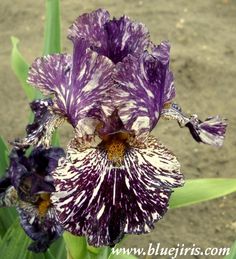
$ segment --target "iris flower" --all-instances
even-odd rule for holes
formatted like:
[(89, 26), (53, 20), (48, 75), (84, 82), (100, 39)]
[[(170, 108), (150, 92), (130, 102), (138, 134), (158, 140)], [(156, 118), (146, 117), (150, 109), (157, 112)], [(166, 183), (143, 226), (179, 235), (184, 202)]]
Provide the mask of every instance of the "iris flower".
[(113, 245), (120, 241), (124, 234), (139, 234), (148, 232), (154, 228), (154, 223), (163, 217), (167, 210), (169, 199), (174, 188), (183, 186), (184, 182), (179, 163), (174, 154), (150, 134), (161, 117), (177, 120), (181, 126), (186, 126), (197, 141), (218, 146), (222, 145), (226, 126), (226, 122), (218, 116), (210, 118), (203, 122), (195, 116), (187, 116), (178, 105), (174, 104), (175, 90), (172, 72), (169, 68), (170, 43), (164, 41), (159, 46), (151, 43), (148, 31), (143, 24), (131, 21), (127, 16), (111, 20), (107, 11), (99, 9), (91, 13), (84, 14), (77, 19), (69, 29), (69, 38), (73, 43), (73, 55), (61, 54), (54, 54), (36, 59), (29, 72), (28, 82), (38, 88), (45, 94), (52, 97), (51, 104), (45, 112), (38, 127), (34, 127), (28, 132), (28, 136), (17, 144), (24, 145), (35, 143), (50, 145), (50, 138), (53, 131), (64, 119), (74, 127), (75, 135), (68, 145), (66, 157), (59, 160), (58, 166), (53, 172), (55, 190), (52, 194), (51, 198), (60, 222), (64, 229), (76, 235), (86, 236), (89, 244), (94, 246)]
[(25, 157), (25, 150), (14, 148), (10, 155), (10, 164), (5, 177), (0, 180), (0, 207), (16, 207), (19, 213), (21, 225), (26, 233), (34, 242), (30, 245), (28, 249), (35, 252), (45, 252), (51, 243), (57, 239), (61, 235), (63, 230), (58, 221), (53, 207), (51, 203), (50, 196), (55, 189), (53, 185), (53, 181), (50, 175), (52, 171), (56, 168), (59, 158), (64, 157), (64, 151), (60, 148), (53, 148), (45, 149), (42, 147), (38, 147), (34, 149), (29, 157)]

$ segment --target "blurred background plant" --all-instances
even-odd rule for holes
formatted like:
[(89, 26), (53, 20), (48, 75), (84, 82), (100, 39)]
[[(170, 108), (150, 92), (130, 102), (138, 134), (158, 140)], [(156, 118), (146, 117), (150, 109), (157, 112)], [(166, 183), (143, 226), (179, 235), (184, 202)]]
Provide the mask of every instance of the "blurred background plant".
[[(111, 255), (111, 248), (98, 248), (88, 247), (85, 237), (76, 237), (68, 233), (64, 233), (63, 237), (54, 243), (46, 253), (42, 254), (36, 254), (32, 253), (27, 250), (30, 241), (20, 226), (15, 209), (0, 208), (0, 244), (1, 258), (8, 259), (18, 258), (25, 259), (66, 259), (107, 258), (111, 259), (119, 258), (121, 259), (136, 258), (130, 255)], [(218, 178), (210, 178), (206, 179), (195, 179), (187, 180), (184, 187), (176, 190), (171, 197), (170, 208), (180, 208), (224, 196), (231, 193), (236, 192), (236, 179)], [(45, 29), (43, 55), (61, 52), (61, 45), (60, 10), (60, 0), (46, 0), (45, 3), (46, 10)], [(37, 90), (26, 83), (29, 66), (18, 48), (19, 43), (19, 39), (12, 37), (11, 40), (12, 44), (11, 63), (12, 68), (21, 85), (24, 92), (27, 97), (29, 102), (42, 96)], [(4, 175), (9, 164), (9, 154), (10, 146), (7, 145), (5, 140), (1, 136), (0, 141), (0, 176)], [(236, 258), (236, 242), (231, 249), (231, 254), (225, 258), (230, 259)], [(60, 145), (58, 132), (53, 136), (53, 145), (58, 146)], [(34, 115), (30, 114), (29, 119), (31, 121)], [(122, 247), (122, 244), (117, 245)]]

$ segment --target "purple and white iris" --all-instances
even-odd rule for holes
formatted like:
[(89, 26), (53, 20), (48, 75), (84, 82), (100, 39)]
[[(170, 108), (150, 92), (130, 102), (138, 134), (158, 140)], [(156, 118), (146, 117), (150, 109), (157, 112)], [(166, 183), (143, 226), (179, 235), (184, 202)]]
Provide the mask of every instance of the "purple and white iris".
[[(170, 196), (173, 188), (179, 187), (184, 184), (183, 176), (180, 171), (180, 165), (175, 156), (154, 137), (150, 133), (161, 117), (177, 120), (181, 126), (186, 126), (197, 141), (218, 146), (222, 146), (226, 127), (226, 121), (218, 117), (212, 117), (202, 122), (195, 116), (189, 116), (182, 112), (180, 107), (172, 102), (175, 95), (173, 76), (169, 68), (169, 60), (170, 46), (168, 42), (163, 42), (156, 46), (149, 40), (149, 32), (143, 24), (131, 21), (127, 16), (111, 20), (108, 11), (100, 9), (88, 14), (84, 14), (77, 19), (70, 28), (68, 37), (73, 43), (74, 48), (73, 55), (61, 54), (55, 54), (36, 59), (29, 72), (28, 82), (38, 88), (45, 94), (53, 97), (44, 101), (38, 101), (39, 105), (47, 103), (43, 112), (39, 112), (35, 123), (28, 128), (28, 136), (16, 145), (42, 144), (49, 147), (52, 132), (63, 120), (67, 120), (74, 128), (75, 136), (69, 143), (66, 157), (60, 159), (57, 167), (53, 172), (55, 190), (51, 198), (61, 224), (64, 229), (76, 235), (86, 236), (89, 244), (94, 246), (113, 245), (120, 241), (125, 233), (136, 234), (149, 232), (154, 227), (154, 223), (163, 217), (167, 210)], [(33, 106), (36, 115), (37, 107)]]
[(13, 149), (10, 155), (10, 164), (5, 177), (0, 179), (0, 207), (16, 207), (20, 217), (20, 222), (22, 227), (26, 233), (34, 242), (30, 245), (28, 249), (35, 252), (45, 252), (52, 242), (54, 241), (62, 234), (63, 230), (58, 220), (54, 209), (51, 203), (50, 197), (51, 193), (55, 191), (53, 184), (53, 180), (50, 173), (57, 168), (58, 160), (65, 155), (63, 149), (59, 148), (52, 148), (46, 149), (40, 146), (34, 149), (28, 158), (25, 154), (25, 150), (16, 148)]

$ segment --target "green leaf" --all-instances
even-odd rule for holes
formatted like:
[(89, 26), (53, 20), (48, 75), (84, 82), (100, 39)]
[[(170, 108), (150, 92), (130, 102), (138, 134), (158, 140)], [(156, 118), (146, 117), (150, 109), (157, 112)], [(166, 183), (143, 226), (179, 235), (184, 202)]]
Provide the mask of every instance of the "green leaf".
[(44, 258), (47, 259), (59, 259), (55, 257), (54, 257), (51, 252), (49, 248), (48, 250), (45, 254), (44, 252)]
[(108, 259), (138, 259), (136, 256), (132, 255), (118, 254), (120, 255), (111, 254)]
[[(36, 253), (38, 254), (31, 252), (28, 251), (27, 253), (27, 257), (23, 259), (57, 259), (55, 256), (54, 257), (50, 251), (49, 249), (46, 253)], [(63, 259), (65, 259), (64, 257)]]
[(103, 259), (108, 258), (111, 252), (111, 248), (109, 247), (101, 247), (97, 248), (92, 246), (87, 245), (87, 249), (88, 249), (90, 255), (90, 259), (96, 258), (97, 259)]
[(8, 259), (18, 258), (23, 259), (56, 259), (49, 250), (45, 253), (36, 254), (29, 251), (28, 252), (28, 247), (32, 240), (30, 240), (21, 227), (18, 221), (15, 221), (12, 225), (8, 230), (1, 242), (0, 244), (1, 258)]
[(233, 245), (230, 249), (230, 254), (223, 258), (226, 259), (235, 259), (236, 257), (236, 240)]
[(8, 146), (6, 144), (3, 138), (0, 135), (0, 176), (1, 178), (4, 174), (5, 176), (6, 169), (8, 168), (9, 162), (9, 157), (8, 159), (9, 151)]
[(26, 236), (22, 229), (19, 226), (18, 222), (15, 222), (9, 229), (2, 240), (0, 248), (1, 254), (1, 258), (8, 259), (17, 258), (26, 259), (27, 257), (28, 252), (27, 248), (30, 242), (30, 241)]
[(44, 49), (43, 54), (45, 55), (54, 53), (58, 53), (61, 51), (60, 32), (60, 1), (58, 0), (46, 0), (46, 22), (45, 26), (44, 45)]
[(0, 248), (2, 258), (6, 259), (15, 258), (23, 258), (21, 259), (27, 258), (28, 251), (27, 248), (30, 243), (30, 241), (22, 230), (17, 222), (11, 226), (5, 236), (4, 236), (2, 244)]
[(17, 213), (15, 209), (16, 208), (0, 208), (0, 236), (3, 237), (8, 230), (10, 226), (14, 223), (17, 217)]
[(26, 82), (28, 74), (29, 66), (18, 49), (19, 39), (15, 37), (11, 37), (12, 46), (11, 59), (11, 66), (16, 76), (20, 82), (26, 95), (29, 100), (30, 101), (41, 96), (40, 92), (36, 89), (31, 86)]
[(66, 250), (65, 243), (62, 237), (60, 238), (51, 245), (50, 250), (52, 254), (57, 259), (65, 259), (66, 257)]
[(68, 232), (64, 232), (63, 237), (66, 244), (66, 246), (68, 254), (68, 258), (73, 259), (89, 259), (90, 257), (89, 253), (87, 249), (87, 243), (85, 237), (81, 237), (75, 236), (71, 234)]
[[(131, 254), (126, 254), (129, 253), (131, 253), (130, 249), (128, 249), (126, 250), (123, 245), (124, 241), (127, 237), (126, 235), (120, 242), (121, 243), (119, 243), (114, 247), (111, 249), (110, 247), (110, 252), (108, 258), (109, 259), (137, 259), (137, 257)], [(127, 252), (125, 255), (124, 252), (125, 251)], [(116, 254), (117, 251), (120, 254)], [(114, 249), (114, 253), (112, 253), (113, 251)]]
[(236, 192), (236, 179), (218, 179), (212, 178), (210, 179), (205, 179), (187, 180), (184, 186), (184, 187), (176, 189), (172, 195), (170, 202), (170, 207), (173, 208), (177, 208), (186, 206), (194, 204), (213, 199), (230, 194), (231, 193)]
[[(3, 237), (9, 228), (15, 220), (17, 215), (16, 210), (13, 208), (0, 208), (0, 236)], [(9, 152), (8, 147), (2, 137), (0, 137), (0, 177), (3, 177), (9, 164), (9, 157), (8, 159)]]
[(101, 247), (96, 248), (98, 247), (92, 247), (94, 246), (87, 245), (87, 248), (90, 253), (97, 255), (101, 253), (102, 251), (103, 253), (103, 249), (105, 248)]

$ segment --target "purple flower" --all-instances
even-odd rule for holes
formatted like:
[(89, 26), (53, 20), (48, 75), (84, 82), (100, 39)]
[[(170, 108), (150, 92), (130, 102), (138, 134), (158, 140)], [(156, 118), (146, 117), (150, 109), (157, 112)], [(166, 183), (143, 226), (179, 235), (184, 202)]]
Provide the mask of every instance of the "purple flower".
[[(204, 143), (221, 145), (225, 132), (226, 122), (217, 117), (202, 122), (186, 115), (172, 104), (175, 93), (173, 75), (169, 68), (169, 59), (170, 46), (168, 42), (163, 42), (156, 46), (149, 41), (149, 35), (144, 25), (132, 22), (128, 17), (110, 20), (107, 11), (100, 9), (94, 12), (80, 16), (73, 24), (69, 31), (69, 37), (72, 41), (74, 46), (73, 56), (62, 54), (56, 54), (37, 59), (32, 65), (29, 74), (28, 81), (47, 95), (54, 95), (51, 104), (36, 120), (30, 129), (27, 137), (23, 140), (22, 145), (29, 143), (48, 145), (51, 134), (58, 123), (52, 123), (50, 118), (54, 118), (52, 122), (66, 120), (74, 127), (75, 137), (70, 141), (67, 151), (67, 156), (59, 160), (58, 166), (53, 172), (55, 190), (52, 195), (52, 200), (63, 228), (76, 235), (83, 235), (87, 237), (89, 244), (94, 246), (113, 245), (120, 241), (124, 234), (137, 234), (149, 232), (154, 227), (154, 223), (163, 217), (167, 210), (170, 196), (173, 188), (182, 186), (184, 182), (179, 163), (174, 155), (155, 138), (150, 133), (161, 117), (177, 119), (181, 126), (187, 126), (195, 139)], [(38, 123), (38, 127), (33, 127)]]
[(68, 38), (72, 40), (73, 42), (79, 39), (84, 39), (88, 42), (88, 46), (99, 54), (103, 55), (107, 57), (112, 60), (115, 64), (121, 61), (128, 55), (138, 56), (151, 44), (149, 40), (149, 33), (147, 29), (144, 24), (131, 21), (128, 16), (123, 16), (118, 19), (114, 18), (110, 21), (110, 14), (105, 10), (99, 9), (95, 11), (90, 13), (86, 13), (78, 17), (72, 25), (69, 30)]
[(42, 146), (34, 149), (28, 158), (25, 155), (25, 151), (21, 149), (13, 149), (10, 155), (10, 165), (4, 178), (0, 179), (0, 205), (6, 207), (16, 207), (19, 213), (21, 225), (26, 233), (34, 242), (30, 245), (28, 249), (35, 252), (45, 252), (51, 243), (57, 239), (61, 235), (63, 230), (58, 221), (50, 198), (51, 193), (55, 190), (51, 173), (57, 166), (59, 159), (64, 156), (64, 151), (60, 148), (43, 149)]

